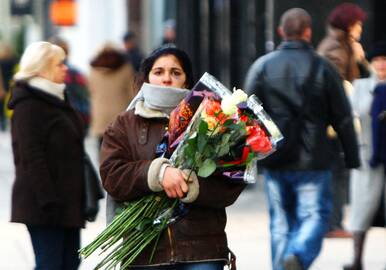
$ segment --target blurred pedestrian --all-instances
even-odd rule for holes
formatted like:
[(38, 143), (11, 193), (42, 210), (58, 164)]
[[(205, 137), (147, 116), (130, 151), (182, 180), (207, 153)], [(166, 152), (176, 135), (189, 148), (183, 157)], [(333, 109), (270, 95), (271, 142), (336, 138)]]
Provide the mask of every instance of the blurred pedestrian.
[(49, 38), (49, 42), (58, 46), (62, 48), (65, 52), (66, 56), (65, 63), (68, 68), (65, 79), (66, 91), (67, 96), (71, 105), (78, 111), (81, 116), (84, 123), (85, 130), (87, 134), (90, 123), (90, 97), (86, 78), (78, 69), (71, 65), (70, 65), (68, 60), (70, 51), (69, 46), (67, 41), (62, 38), (58, 36), (54, 36)]
[(0, 90), (0, 130), (6, 130), (7, 124), (6, 106), (5, 103), (9, 95), (10, 84), (14, 73), (15, 67), (17, 63), (17, 59), (12, 49), (9, 45), (2, 41), (0, 41), (0, 83), (1, 81)]
[[(350, 223), (350, 229), (353, 233), (353, 248), (354, 254), (352, 263), (344, 267), (345, 270), (363, 270), (363, 251), (366, 235), (372, 224), (381, 203), (382, 197), (386, 198), (385, 181), (385, 167), (380, 163), (369, 164), (368, 160), (372, 160), (373, 153), (372, 148), (374, 144), (372, 133), (372, 120), (370, 115), (376, 86), (383, 84), (384, 89), (386, 86), (386, 42), (380, 42), (375, 44), (374, 48), (370, 52), (368, 58), (374, 71), (369, 78), (359, 79), (354, 81), (354, 90), (351, 100), (355, 117), (359, 119), (361, 124), (359, 141), (362, 166), (352, 171), (350, 195), (351, 200)], [(379, 92), (383, 89), (379, 87)]]
[(26, 224), (32, 243), (35, 255), (35, 269), (54, 270), (74, 270), (78, 268), (80, 261), (77, 251), (80, 247), (80, 228), (84, 227), (85, 220), (82, 206), (84, 202), (83, 167), (83, 128), (81, 119), (65, 98), (64, 84), (67, 68), (64, 62), (66, 53), (59, 47), (47, 42), (35, 42), (28, 46), (22, 56), (19, 71), (14, 75), (15, 84), (9, 106), (14, 111), (11, 123), (11, 134), (16, 176), (12, 192), (12, 206), (11, 221)]
[(342, 3), (332, 10), (328, 17), (327, 24), (327, 33), (323, 40), (319, 44), (317, 49), (318, 53), (327, 58), (338, 70), (343, 80), (347, 80), (350, 82), (361, 77), (366, 77), (368, 74), (368, 65), (363, 48), (360, 42), (363, 24), (367, 17), (365, 11), (357, 5), (352, 3)]
[[(362, 76), (368, 76), (368, 65), (363, 48), (359, 42), (362, 34), (362, 25), (366, 18), (366, 14), (358, 5), (350, 3), (342, 3), (333, 9), (328, 18), (327, 32), (326, 36), (319, 45), (317, 50), (319, 54), (329, 60), (338, 70), (344, 83), (346, 94), (350, 95), (352, 91), (352, 81)], [(344, 228), (343, 224), (344, 206), (348, 199), (348, 195), (350, 172), (345, 166), (344, 161), (344, 155), (335, 131), (329, 125), (327, 132), (330, 139), (330, 145), (331, 157), (334, 161), (332, 169), (332, 181), (333, 211), (331, 215), (329, 231), (326, 236), (329, 237), (346, 238), (352, 236)]]
[[(179, 198), (190, 207), (188, 212), (176, 222), (169, 224), (168, 228), (161, 235), (156, 246), (151, 245), (144, 250), (134, 262), (130, 269), (189, 270), (197, 269), (208, 270), (222, 270), (228, 259), (229, 252), (225, 233), (226, 217), (225, 208), (233, 203), (244, 188), (244, 184), (231, 184), (218, 176), (207, 179), (198, 178), (193, 172), (191, 176), (194, 180), (190, 183), (185, 182), (186, 176), (181, 170), (172, 166), (167, 159), (156, 156), (155, 150), (161, 142), (167, 126), (169, 114), (189, 92), (193, 84), (193, 76), (191, 62), (185, 52), (173, 46), (167, 45), (157, 49), (144, 60), (141, 66), (141, 74), (144, 82), (138, 94), (125, 113), (119, 115), (112, 125), (106, 130), (103, 139), (100, 170), (103, 183), (106, 190), (115, 200), (120, 202), (131, 201), (150, 194), (164, 191), (171, 198)], [(149, 263), (153, 249), (154, 255)]]
[(162, 44), (175, 44), (176, 40), (176, 23), (174, 19), (169, 19), (164, 22)]
[(130, 31), (123, 36), (124, 49), (125, 48), (127, 60), (134, 68), (135, 72), (138, 72), (143, 58), (143, 55), (137, 44), (137, 38), (134, 32)]
[(339, 75), (329, 63), (315, 53), (310, 44), (312, 33), (310, 16), (304, 9), (295, 8), (287, 10), (280, 18), (279, 33), (283, 40), (278, 49), (260, 58), (251, 66), (246, 77), (245, 88), (248, 94), (255, 94), (262, 102), (265, 109), (283, 133), (284, 141), (272, 155), (259, 162), (265, 179), (270, 216), (272, 266), (274, 270), (307, 270), (320, 252), (324, 235), (328, 229), (328, 220), (331, 212), (330, 171), (331, 161), (328, 156), (327, 147), (328, 143), (325, 131), (328, 124), (332, 124), (339, 135), (344, 149), (347, 167), (354, 168), (359, 166), (358, 148), (349, 103), (344, 93)]
[(132, 99), (136, 94), (133, 87), (134, 85), (134, 72), (132, 66), (126, 61), (124, 52), (112, 44), (106, 43), (91, 61), (91, 68), (89, 76), (89, 87), (91, 98), (91, 133), (98, 138), (100, 144), (104, 132), (107, 127), (115, 118), (119, 113), (124, 111)]

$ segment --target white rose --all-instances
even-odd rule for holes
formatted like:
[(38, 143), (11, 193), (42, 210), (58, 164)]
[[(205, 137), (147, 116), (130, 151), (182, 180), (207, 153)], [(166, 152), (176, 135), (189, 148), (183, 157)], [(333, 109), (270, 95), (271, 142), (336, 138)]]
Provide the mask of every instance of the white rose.
[(226, 96), (222, 99), (221, 104), (221, 108), (224, 113), (224, 114), (228, 115), (232, 115), (237, 112), (237, 107), (233, 99), (233, 95), (231, 96)]
[(248, 96), (243, 90), (239, 89), (235, 90), (235, 86), (233, 89), (232, 97), (233, 101), (236, 105), (243, 102), (247, 101), (248, 97)]

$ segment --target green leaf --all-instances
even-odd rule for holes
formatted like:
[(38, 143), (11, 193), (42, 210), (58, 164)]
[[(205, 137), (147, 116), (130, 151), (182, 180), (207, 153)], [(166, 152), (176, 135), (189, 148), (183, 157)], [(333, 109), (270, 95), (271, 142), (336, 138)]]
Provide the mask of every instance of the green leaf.
[(198, 132), (200, 134), (207, 134), (208, 130), (208, 125), (206, 121), (201, 120), (199, 125)]
[(215, 149), (211, 144), (207, 144), (204, 149), (202, 154), (203, 158), (208, 158), (215, 157), (214, 155), (216, 154)]
[(205, 178), (209, 176), (215, 171), (216, 167), (216, 163), (211, 159), (206, 159), (200, 167), (198, 171), (198, 176), (203, 177)]
[(190, 144), (189, 144), (185, 145), (185, 146), (183, 150), (183, 152), (188, 159), (194, 158), (195, 153), (196, 151), (194, 146)]
[(227, 144), (228, 143), (231, 136), (230, 134), (224, 134), (221, 138), (221, 144)]
[(231, 126), (234, 122), (234, 119), (227, 119), (223, 124), (223, 126), (227, 127)]
[(222, 144), (218, 152), (218, 156), (220, 157), (225, 155), (229, 153), (230, 149), (229, 144), (224, 144), (223, 146)]
[(206, 133), (204, 134), (200, 134), (202, 133), (198, 134), (197, 142), (197, 146), (198, 152), (202, 153), (204, 150), (207, 144), (207, 137)]

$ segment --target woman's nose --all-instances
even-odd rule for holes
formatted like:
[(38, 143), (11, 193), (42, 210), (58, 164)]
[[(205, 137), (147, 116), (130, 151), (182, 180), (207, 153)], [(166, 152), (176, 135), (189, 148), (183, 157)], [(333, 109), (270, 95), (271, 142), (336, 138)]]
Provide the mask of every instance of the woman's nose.
[(163, 76), (163, 83), (168, 84), (172, 83), (171, 82), (171, 78), (170, 74), (166, 72)]

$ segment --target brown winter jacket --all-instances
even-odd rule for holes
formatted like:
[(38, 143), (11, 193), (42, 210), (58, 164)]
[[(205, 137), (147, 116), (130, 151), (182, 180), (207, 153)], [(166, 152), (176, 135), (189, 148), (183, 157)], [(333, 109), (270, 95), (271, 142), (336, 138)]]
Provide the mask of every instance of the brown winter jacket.
[(80, 118), (68, 103), (24, 83), (18, 83), (12, 94), (9, 107), (14, 110), (11, 125), (12, 144), (16, 176), (12, 192), (12, 208), (11, 221), (32, 225), (56, 226), (77, 228), (84, 227), (83, 202), (83, 128)]
[(326, 30), (328, 31), (326, 37), (322, 40), (318, 46), (317, 50), (318, 54), (324, 57), (330, 61), (337, 69), (343, 80), (347, 80), (351, 82), (355, 79), (357, 79), (361, 77), (359, 66), (361, 65), (365, 70), (367, 64), (365, 60), (363, 63), (358, 63), (355, 58), (351, 47), (347, 33), (342, 30), (330, 27)]
[[(218, 260), (227, 261), (228, 255), (227, 239), (225, 234), (226, 216), (225, 207), (233, 204), (245, 186), (244, 184), (236, 184), (220, 177), (212, 177), (205, 179), (199, 179), (200, 192), (196, 201), (191, 204), (188, 214), (178, 221), (170, 226), (161, 235), (152, 263), (156, 265), (171, 264), (178, 262), (214, 261)], [(108, 193), (117, 201), (131, 201), (152, 193), (147, 184), (147, 175), (150, 164), (155, 158), (156, 145), (161, 141), (168, 121), (157, 119), (147, 119), (134, 115), (132, 110), (119, 115), (115, 122), (107, 129), (104, 135), (101, 153), (101, 164), (100, 171), (103, 184)], [(151, 244), (137, 259), (133, 265), (148, 265), (150, 255), (153, 245)]]

